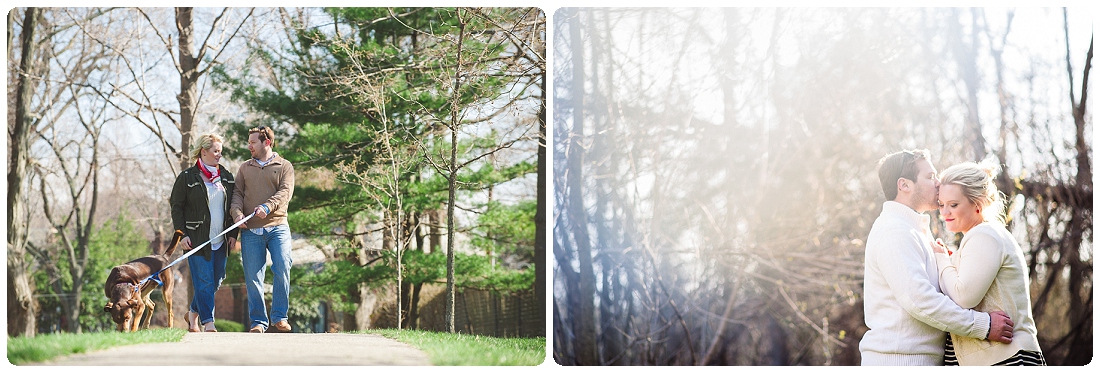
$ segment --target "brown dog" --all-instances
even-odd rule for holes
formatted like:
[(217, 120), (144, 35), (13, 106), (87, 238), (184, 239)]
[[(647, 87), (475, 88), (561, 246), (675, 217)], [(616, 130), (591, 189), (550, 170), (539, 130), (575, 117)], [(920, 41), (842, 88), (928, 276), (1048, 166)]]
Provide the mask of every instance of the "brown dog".
[[(105, 292), (109, 302), (104, 307), (104, 311), (111, 313), (112, 318), (117, 325), (117, 331), (136, 331), (139, 327), (147, 329), (152, 319), (155, 306), (150, 297), (152, 291), (157, 285), (153, 278), (138, 287), (140, 282), (156, 272), (161, 271), (158, 277), (163, 285), (162, 291), (168, 311), (168, 327), (173, 327), (172, 300), (173, 277), (171, 268), (164, 269), (171, 261), (171, 257), (176, 247), (184, 235), (182, 231), (177, 230), (168, 249), (162, 254), (145, 256), (115, 267), (111, 271), (105, 284)], [(147, 306), (149, 314), (144, 323), (140, 322)]]

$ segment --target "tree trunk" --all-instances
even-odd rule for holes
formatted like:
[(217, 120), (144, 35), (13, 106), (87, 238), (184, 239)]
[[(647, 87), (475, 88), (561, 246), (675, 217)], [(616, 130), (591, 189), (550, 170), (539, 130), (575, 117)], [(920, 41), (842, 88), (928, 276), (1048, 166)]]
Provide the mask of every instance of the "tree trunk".
[(442, 241), (442, 234), (440, 216), (440, 209), (434, 209), (428, 212), (429, 216), (429, 247), (426, 253), (433, 253), (441, 249)]
[[(1075, 328), (1069, 343), (1069, 351), (1063, 364), (1072, 365), (1086, 365), (1092, 360), (1093, 342), (1093, 327), (1092, 284), (1091, 259), (1087, 262), (1082, 261), (1080, 253), (1083, 239), (1087, 236), (1092, 237), (1092, 203), (1078, 202), (1071, 219), (1067, 243), (1068, 248), (1063, 255), (1069, 261), (1069, 273), (1076, 274), (1069, 276), (1070, 324)], [(1077, 154), (1077, 163), (1076, 188), (1086, 195), (1093, 190), (1089, 141), (1086, 136), (1086, 116), (1089, 78), (1093, 53), (1093, 43), (1090, 39), (1090, 47), (1086, 55), (1081, 86), (1080, 101), (1076, 102), (1073, 93), (1072, 68), (1069, 68), (1071, 105), (1076, 128), (1075, 147)], [(1070, 62), (1068, 20), (1066, 20), (1067, 66)], [(1066, 11), (1063, 7), (1063, 17), (1066, 18)]]
[(63, 319), (68, 321), (66, 330), (71, 333), (81, 333), (81, 327), (79, 319), (81, 308), (80, 295), (84, 284), (75, 284), (70, 292), (74, 295), (71, 297), (63, 297), (62, 306), (64, 313)]
[[(26, 9), (21, 38), (20, 74), (16, 77), (17, 85), (15, 103), (15, 116), (10, 123), (10, 155), (9, 172), (7, 176), (8, 188), (7, 199), (8, 246), (7, 250), (8, 336), (34, 337), (36, 332), (36, 316), (38, 312), (38, 305), (33, 296), (32, 279), (27, 270), (25, 247), (28, 223), (25, 219), (23, 190), (22, 185), (28, 162), (29, 138), (33, 121), (27, 114), (35, 86), (28, 72), (31, 67), (37, 44), (34, 37), (39, 14), (39, 8), (30, 7)], [(11, 35), (15, 12), (11, 11), (8, 18), (9, 35)]]
[(400, 287), (400, 300), (398, 310), (399, 329), (409, 329), (409, 319), (407, 315), (403, 315), (401, 311), (410, 309), (409, 303), (411, 302), (410, 296), (412, 284), (408, 282), (401, 282)]
[(596, 365), (600, 364), (596, 343), (595, 309), (593, 298), (595, 294), (595, 277), (592, 265), (592, 250), (582, 192), (582, 169), (584, 150), (582, 139), (584, 135), (584, 67), (583, 42), (580, 35), (580, 14), (578, 10), (569, 26), (570, 37), (573, 47), (573, 75), (572, 79), (573, 117), (572, 142), (567, 157), (568, 167), (567, 176), (570, 220), (579, 260), (579, 282), (576, 287), (576, 294), (569, 294), (574, 301), (573, 324), (573, 332), (576, 337), (575, 346), (576, 361), (580, 365)]
[(368, 284), (360, 284), (358, 287), (358, 306), (354, 315), (354, 330), (368, 330), (372, 326), (370, 317), (377, 303), (377, 297), (372, 291)]
[(412, 232), (414, 240), (415, 248), (417, 250), (424, 252), (424, 228), (422, 224), (422, 216), (416, 214), (414, 218), (416, 223), (414, 224)]
[(967, 113), (966, 127), (968, 132), (967, 139), (969, 140), (973, 159), (980, 160), (985, 157), (985, 140), (981, 130), (981, 125), (979, 117), (978, 98), (979, 78), (977, 70), (976, 53), (978, 35), (977, 12), (981, 11), (977, 9), (971, 9), (972, 27), (970, 35), (971, 39), (969, 44), (960, 39), (963, 37), (962, 26), (957, 16), (952, 20), (952, 26), (960, 38), (953, 41), (956, 60), (960, 76), (965, 84), (967, 95), (966, 99)]
[(419, 306), (420, 294), (423, 284), (424, 283), (415, 283), (413, 287), (410, 304), (408, 312), (408, 324), (410, 329), (420, 329), (419, 318)]
[[(593, 127), (606, 129), (592, 135), (593, 145), (587, 155), (589, 160), (595, 160), (595, 173), (601, 175), (618, 175), (619, 154), (613, 145), (619, 132), (613, 129), (612, 118), (616, 110), (617, 98), (613, 89), (605, 88), (616, 86), (613, 69), (610, 56), (601, 46), (608, 42), (611, 28), (608, 11), (603, 8), (598, 17), (594, 14), (590, 22), (592, 29), (589, 46), (591, 54), (588, 58), (593, 70), (584, 80), (596, 89), (594, 96), (600, 97), (591, 101), (601, 103), (587, 106)], [(602, 270), (598, 276), (601, 280), (598, 331), (615, 331), (622, 315), (617, 309), (622, 303), (616, 303), (619, 273), (617, 266), (620, 262), (623, 245), (616, 248), (609, 248), (599, 256)], [(616, 191), (620, 190), (617, 178), (597, 178), (595, 191), (597, 195), (595, 204), (596, 210), (594, 216), (601, 217), (594, 221), (597, 236), (596, 242), (612, 243), (620, 241), (618, 223), (622, 221), (616, 214), (614, 203)], [(624, 365), (625, 342), (620, 332), (598, 333), (598, 344), (601, 355), (605, 357), (602, 363), (609, 365)]]
[(392, 229), (394, 224), (396, 224), (393, 220), (393, 216), (392, 212), (387, 210), (383, 212), (382, 247), (383, 251), (393, 251), (395, 246), (395, 241)]
[[(546, 135), (546, 108), (545, 103), (546, 93), (545, 74), (540, 81), (540, 100), (541, 104), (538, 112), (539, 128), (537, 155), (536, 209), (535, 218), (535, 241), (534, 246), (535, 268), (535, 276), (534, 292), (538, 310), (546, 310), (546, 272), (548, 264), (546, 256), (546, 193), (547, 173), (546, 150), (548, 139)], [(541, 55), (545, 55), (544, 49)]]
[(179, 159), (180, 165), (179, 172), (189, 167), (190, 163), (187, 155), (191, 146), (193, 125), (196, 106), (196, 88), (198, 77), (197, 62), (194, 57), (193, 46), (193, 8), (179, 6), (176, 10), (176, 24), (179, 34), (178, 54), (180, 70), (180, 92), (177, 97), (180, 107), (180, 123), (181, 143)]
[(465, 34), (465, 21), (462, 17), (461, 10), (456, 12), (459, 23), (454, 82), (454, 96), (451, 103), (451, 121), (449, 125), (451, 136), (451, 146), (448, 181), (447, 241), (447, 292), (445, 317), (447, 332), (455, 333), (455, 290), (454, 255), (454, 216), (458, 169), (457, 158), (457, 132), (459, 123), (458, 114), (458, 105), (460, 81), (462, 65), (462, 45)]

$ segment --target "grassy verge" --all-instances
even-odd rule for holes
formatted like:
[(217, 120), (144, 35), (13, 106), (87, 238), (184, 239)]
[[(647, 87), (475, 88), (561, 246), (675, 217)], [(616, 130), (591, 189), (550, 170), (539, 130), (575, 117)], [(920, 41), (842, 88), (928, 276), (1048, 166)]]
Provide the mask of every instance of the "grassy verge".
[(503, 338), (413, 330), (380, 329), (365, 331), (361, 333), (379, 334), (413, 346), (427, 353), (433, 365), (446, 366), (530, 366), (542, 364), (545, 359), (546, 338), (542, 337), (536, 338)]
[(7, 355), (10, 363), (16, 365), (45, 361), (58, 357), (73, 354), (105, 349), (117, 346), (145, 343), (174, 342), (181, 340), (187, 330), (176, 328), (160, 328), (144, 330), (132, 333), (111, 332), (78, 334), (62, 333), (40, 335), (33, 338), (18, 337), (14, 338), (9, 337), (7, 341)]

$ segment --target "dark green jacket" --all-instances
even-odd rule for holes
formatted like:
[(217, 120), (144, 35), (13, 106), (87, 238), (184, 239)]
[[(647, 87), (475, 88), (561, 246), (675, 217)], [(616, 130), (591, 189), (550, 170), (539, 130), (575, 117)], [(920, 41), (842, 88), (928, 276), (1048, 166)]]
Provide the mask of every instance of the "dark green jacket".
[[(183, 231), (186, 236), (190, 238), (192, 247), (198, 246), (209, 240), (210, 232), (210, 216), (206, 185), (203, 181), (200, 172), (196, 166), (192, 166), (179, 174), (175, 181), (170, 197), (171, 213), (174, 229)], [(224, 221), (222, 230), (234, 224), (229, 212), (235, 184), (233, 175), (220, 164), (222, 184), (226, 191)], [(208, 261), (211, 256), (211, 248), (208, 244), (195, 255), (203, 255)], [(238, 238), (239, 227), (226, 233), (225, 237)]]

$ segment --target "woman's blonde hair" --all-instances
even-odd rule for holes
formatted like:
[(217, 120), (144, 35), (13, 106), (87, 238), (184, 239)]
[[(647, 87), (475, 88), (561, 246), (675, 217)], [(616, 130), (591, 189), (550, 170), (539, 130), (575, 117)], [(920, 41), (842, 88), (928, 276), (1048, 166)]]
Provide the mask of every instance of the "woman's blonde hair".
[(189, 152), (190, 160), (193, 162), (198, 160), (202, 149), (210, 150), (215, 142), (224, 143), (222, 137), (216, 134), (208, 133), (198, 137), (193, 144)]
[(1005, 224), (1004, 203), (1004, 197), (995, 184), (994, 179), (999, 171), (999, 166), (985, 162), (980, 164), (972, 162), (966, 162), (948, 167), (941, 175), (941, 185), (952, 184), (960, 186), (968, 200), (982, 208), (981, 214), (984, 221), (997, 221)]

